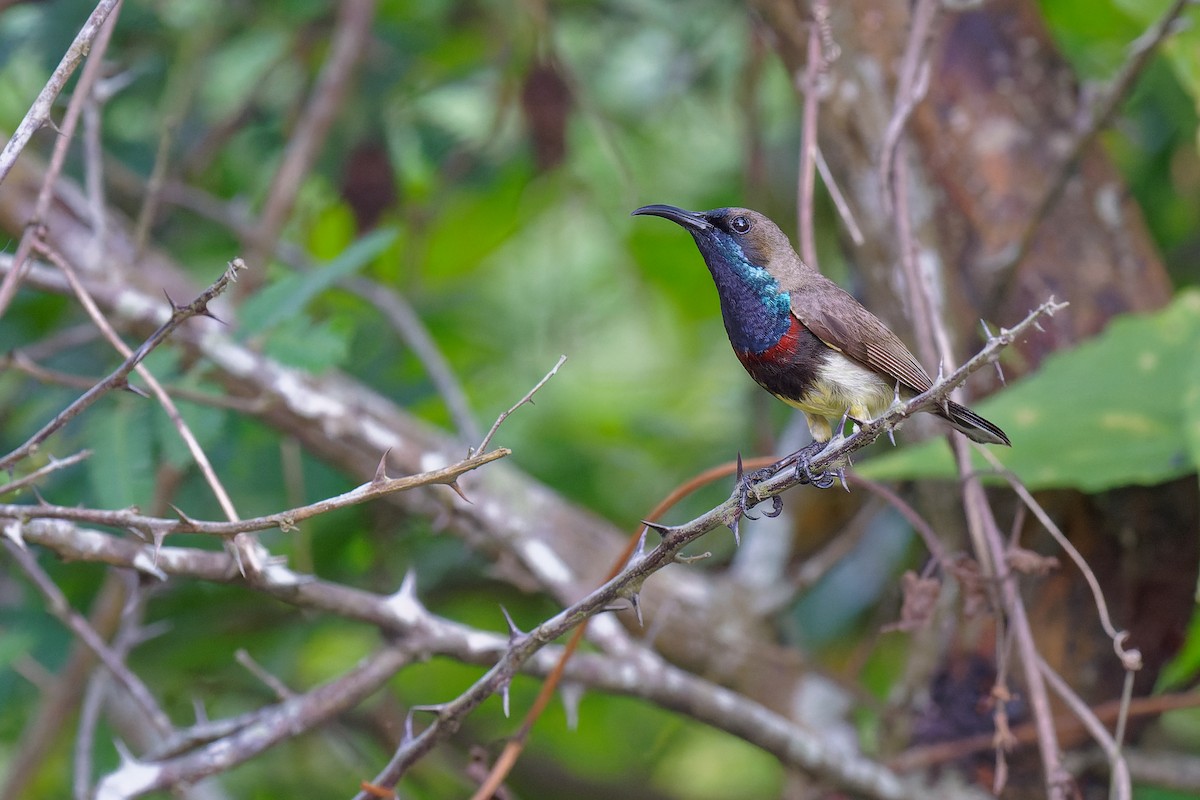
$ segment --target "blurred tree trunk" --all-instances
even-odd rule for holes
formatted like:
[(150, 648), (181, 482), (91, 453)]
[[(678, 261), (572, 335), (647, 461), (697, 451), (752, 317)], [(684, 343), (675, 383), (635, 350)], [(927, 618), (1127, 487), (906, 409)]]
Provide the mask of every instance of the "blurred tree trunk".
[[(1034, 4), (1025, 0), (999, 0), (960, 11), (939, 7), (923, 54), (929, 61), (928, 91), (913, 113), (897, 157), (910, 156), (910, 204), (920, 264), (932, 264), (956, 355), (963, 359), (980, 344), (980, 318), (994, 325), (1010, 324), (1051, 294), (1072, 304), (1040, 334), (1018, 345), (1004, 371), (1010, 379), (1034, 368), (1048, 353), (1066, 348), (1100, 331), (1115, 314), (1154, 309), (1168, 301), (1172, 288), (1140, 213), (1102, 147), (1089, 145), (1039, 224), (1029, 232), (1077, 134), (1081, 111), (1077, 78), (1051, 41)], [(905, 289), (894, 219), (885, 205), (880, 162), (915, 3), (853, 0), (831, 5), (828, 34), (840, 52), (828, 63), (820, 106), (818, 142), (865, 235), (865, 243), (849, 252), (858, 284), (852, 289), (911, 344), (916, 342)], [(1088, 558), (1103, 583), (1118, 626), (1128, 628), (1147, 659), (1137, 686), (1148, 691), (1163, 661), (1177, 649), (1191, 611), (1197, 553), (1197, 486), (1193, 477), (1158, 487), (1121, 489), (1096, 496), (1061, 491), (1047, 499), (1058, 522)], [(1091, 702), (1118, 697), (1121, 673), (1077, 570), (1069, 566), (1036, 585), (1029, 607), (1038, 642), (1049, 662)], [(756, 0), (755, 5), (797, 86), (804, 85), (810, 10), (788, 0)], [(958, 492), (944, 488), (934, 497), (922, 497), (923, 512), (941, 528), (961, 526)], [(970, 383), (974, 391), (996, 388), (997, 376), (981, 374)], [(1025, 256), (1013, 265), (1011, 256), (1024, 236), (1030, 236)], [(825, 502), (825, 493), (807, 493), (806, 501)], [(1033, 538), (1031, 545), (1052, 553), (1049, 543)], [(1178, 553), (1164, 568), (1164, 552)]]

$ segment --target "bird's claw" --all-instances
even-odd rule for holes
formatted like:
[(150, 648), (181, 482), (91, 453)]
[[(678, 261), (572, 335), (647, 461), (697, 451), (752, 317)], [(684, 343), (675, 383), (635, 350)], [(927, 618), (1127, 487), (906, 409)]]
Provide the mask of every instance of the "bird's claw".
[[(756, 499), (751, 503), (749, 497), (752, 487), (776, 474), (778, 470), (777, 465), (768, 466), (749, 473), (743, 473), (741, 457), (739, 453), (737, 465), (737, 477), (736, 481), (737, 505), (739, 516), (743, 516), (749, 519), (759, 519), (749, 513), (750, 509), (758, 505), (761, 500)], [(772, 504), (772, 509), (763, 513), (768, 517), (776, 517), (782, 512), (783, 504), (782, 499), (777, 496), (770, 497)]]
[(832, 487), (836, 479), (841, 475), (841, 470), (823, 471), (814, 472), (811, 467), (808, 453), (804, 454), (796, 461), (796, 475), (816, 488), (825, 489)]

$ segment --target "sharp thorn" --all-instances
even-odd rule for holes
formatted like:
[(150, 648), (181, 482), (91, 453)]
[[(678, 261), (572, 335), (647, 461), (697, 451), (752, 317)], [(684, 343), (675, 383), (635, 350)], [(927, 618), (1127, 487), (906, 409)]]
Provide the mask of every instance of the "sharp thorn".
[(469, 504), (473, 504), (471, 500), (467, 497), (458, 483), (456, 479), (448, 483), (447, 485), (456, 492), (461, 499)]
[(506, 680), (500, 690), (502, 701), (503, 712), (506, 719), (510, 718), (510, 683)]
[(889, 439), (893, 447), (895, 447), (896, 443), (894, 435), (894, 428), (888, 427), (886, 430)]
[(735, 546), (740, 547), (740, 534), (739, 530), (742, 513), (740, 510), (728, 526), (732, 534), (735, 541)]
[(123, 389), (144, 399), (149, 399), (150, 395), (144, 390), (124, 380), (122, 387)]
[(392, 597), (420, 606), (417, 596), (417, 583), (416, 570), (411, 567), (405, 572), (401, 584)]
[(402, 740), (402, 744), (406, 744), (415, 738), (413, 722), (417, 707), (412, 707), (406, 715), (405, 719), (403, 736)]
[(653, 530), (661, 535), (664, 535), (670, 531), (671, 527), (656, 522), (642, 519), (641, 522), (646, 528)]
[(16, 519), (8, 521), (0, 530), (0, 534), (14, 543), (17, 547), (23, 551), (27, 551), (27, 547), (23, 538), (21, 526)]
[(640, 627), (644, 627), (644, 622), (641, 603), (640, 602), (640, 593), (636, 592), (631, 592), (628, 597), (630, 603), (637, 617)]
[(643, 528), (636, 547), (630, 557), (629, 564), (644, 557), (645, 551), (648, 528)]
[(169, 504), (184, 525), (192, 531), (197, 530), (197, 525), (196, 521), (184, 512), (177, 506), (173, 504)]
[(502, 603), (500, 607), (507, 624), (509, 632), (509, 638), (510, 644), (516, 639), (523, 635), (523, 633), (515, 623), (506, 607)]
[(389, 480), (386, 471), (386, 463), (392, 448), (388, 448), (382, 455), (378, 463), (372, 482), (374, 484), (379, 484)]

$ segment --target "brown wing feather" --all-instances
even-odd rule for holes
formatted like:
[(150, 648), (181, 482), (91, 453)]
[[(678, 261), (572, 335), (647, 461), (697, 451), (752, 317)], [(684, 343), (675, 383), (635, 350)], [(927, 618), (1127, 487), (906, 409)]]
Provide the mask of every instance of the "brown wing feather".
[(899, 381), (902, 386), (919, 393), (928, 389), (932, 384), (931, 378), (900, 339), (855, 299), (835, 284), (823, 278), (792, 294), (791, 311), (808, 329), (828, 346), (876, 371)]

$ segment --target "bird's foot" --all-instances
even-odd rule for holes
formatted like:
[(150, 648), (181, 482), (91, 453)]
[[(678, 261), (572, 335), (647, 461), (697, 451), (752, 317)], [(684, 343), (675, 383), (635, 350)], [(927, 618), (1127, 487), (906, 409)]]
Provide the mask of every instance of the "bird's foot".
[(814, 471), (811, 466), (811, 459), (823, 450), (828, 443), (815, 441), (795, 454), (795, 463), (796, 475), (804, 481), (817, 488), (824, 489), (832, 487), (837, 478), (842, 478), (844, 485), (844, 475), (841, 469), (826, 471)]
[[(744, 516), (750, 519), (757, 519), (748, 512), (760, 502), (757, 498), (751, 500), (750, 493), (754, 486), (775, 475), (786, 462), (779, 462), (749, 473), (744, 473), (740, 453), (737, 460), (736, 486), (737, 504), (740, 516)], [(782, 510), (782, 500), (777, 496), (771, 497), (772, 505), (771, 511), (763, 512), (768, 517), (777, 517)]]

